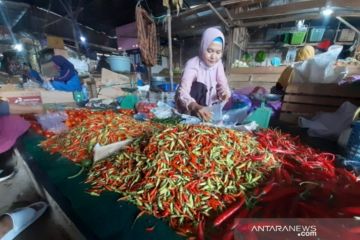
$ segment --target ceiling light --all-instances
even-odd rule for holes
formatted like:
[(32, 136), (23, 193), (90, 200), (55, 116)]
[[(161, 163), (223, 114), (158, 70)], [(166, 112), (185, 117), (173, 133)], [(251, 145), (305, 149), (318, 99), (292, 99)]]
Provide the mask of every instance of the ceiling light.
[(86, 42), (86, 38), (84, 36), (80, 36), (81, 43), (82, 41), (83, 43)]
[(331, 7), (327, 7), (325, 8), (321, 11), (322, 15), (327, 16), (329, 16), (334, 12), (332, 8)]
[(23, 45), (21, 44), (16, 44), (12, 46), (13, 48), (14, 49), (19, 52), (21, 52), (23, 49)]
[(195, 29), (195, 25), (194, 25), (189, 26), (193, 29), (194, 27)]

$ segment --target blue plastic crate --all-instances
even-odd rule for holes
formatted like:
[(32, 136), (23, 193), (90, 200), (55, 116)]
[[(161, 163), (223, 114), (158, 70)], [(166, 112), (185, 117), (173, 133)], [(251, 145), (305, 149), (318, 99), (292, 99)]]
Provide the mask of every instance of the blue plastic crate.
[[(161, 89), (161, 90), (165, 92), (169, 92), (171, 91), (171, 87), (170, 83), (164, 83), (157, 86)], [(178, 85), (179, 84), (174, 83), (173, 86), (173, 91), (175, 91)]]
[(312, 42), (320, 42), (322, 39), (325, 32), (325, 28), (314, 28), (311, 30), (310, 37), (309, 41)]

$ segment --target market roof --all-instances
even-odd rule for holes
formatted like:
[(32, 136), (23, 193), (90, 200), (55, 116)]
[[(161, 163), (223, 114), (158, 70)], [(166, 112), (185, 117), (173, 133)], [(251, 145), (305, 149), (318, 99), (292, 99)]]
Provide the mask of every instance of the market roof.
[[(116, 39), (115, 28), (135, 21), (135, 7), (139, 0), (129, 0), (123, 1), (115, 0), (13, 0), (11, 1), (2, 1), (1, 10), (2, 15), (7, 17), (9, 25), (21, 31), (28, 30), (35, 32), (56, 35), (69, 39), (73, 38), (71, 23), (71, 14), (73, 13), (79, 24), (79, 30), (86, 35), (91, 42), (116, 48)], [(174, 36), (184, 37), (198, 35), (205, 28), (212, 25), (220, 25), (228, 27), (238, 26), (251, 27), (265, 26), (285, 22), (295, 21), (301, 19), (315, 19), (321, 17), (319, 10), (327, 4), (326, 0), (313, 1), (283, 0), (285, 1), (263, 0), (184, 0), (184, 5), (179, 14), (173, 11), (174, 20), (172, 24)], [(342, 0), (332, 0), (331, 3), (336, 7), (336, 11), (341, 12), (342, 16), (360, 16), (360, 1)], [(164, 20), (166, 10), (162, 4), (162, 0), (140, 0), (141, 5), (151, 13), (155, 18)]]

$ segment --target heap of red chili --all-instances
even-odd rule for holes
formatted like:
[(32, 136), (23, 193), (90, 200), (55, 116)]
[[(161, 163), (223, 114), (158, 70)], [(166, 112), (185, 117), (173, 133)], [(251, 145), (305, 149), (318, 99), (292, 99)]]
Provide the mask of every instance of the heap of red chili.
[[(335, 156), (330, 153), (320, 152), (312, 148), (301, 143), (299, 138), (273, 130), (268, 129), (257, 133), (257, 139), (260, 144), (259, 147), (264, 150), (270, 151), (281, 164), (279, 168), (274, 169), (272, 174), (268, 177), (266, 181), (253, 191), (247, 193), (247, 205), (240, 201), (241, 207), (233, 211), (234, 206), (228, 209), (215, 218), (213, 225), (214, 229), (210, 231), (215, 239), (234, 239), (234, 229), (238, 229), (238, 234), (243, 233), (243, 238), (247, 236), (246, 228), (241, 223), (241, 218), (350, 218), (356, 216), (360, 216), (360, 184), (354, 174), (342, 168), (336, 168), (334, 164)], [(360, 231), (356, 232), (347, 231), (350, 229), (337, 227), (331, 228), (327, 224), (326, 231), (319, 230), (322, 235), (318, 235), (325, 239), (333, 239), (332, 237), (337, 235), (341, 236), (345, 239), (359, 239), (359, 235)], [(261, 239), (260, 233), (251, 239)], [(320, 230), (321, 225), (317, 225)]]
[[(257, 186), (261, 181), (265, 174), (277, 165), (275, 158), (265, 149), (260, 148), (257, 141), (251, 134), (199, 125), (195, 126), (178, 125), (153, 135), (149, 141), (147, 136), (139, 139), (130, 146), (113, 158), (96, 164), (90, 172), (87, 182), (94, 186), (89, 190), (91, 194), (97, 195), (106, 190), (118, 192), (125, 196), (121, 199), (130, 201), (137, 205), (141, 210), (160, 218), (168, 218), (171, 226), (183, 235), (193, 234), (199, 222), (215, 211), (221, 211), (228, 204), (244, 197), (244, 192)], [(263, 157), (262, 162), (258, 160), (259, 156)]]
[(161, 128), (159, 124), (155, 124), (148, 122), (139, 122), (130, 117), (110, 111), (104, 112), (95, 112), (90, 115), (75, 127), (74, 127), (69, 131), (52, 137), (42, 142), (41, 145), (43, 148), (51, 153), (59, 153), (63, 156), (75, 162), (92, 159), (93, 155), (93, 147), (98, 143), (102, 145), (106, 145), (112, 143), (130, 138), (134, 138), (139, 137), (148, 132), (151, 132), (159, 128)]

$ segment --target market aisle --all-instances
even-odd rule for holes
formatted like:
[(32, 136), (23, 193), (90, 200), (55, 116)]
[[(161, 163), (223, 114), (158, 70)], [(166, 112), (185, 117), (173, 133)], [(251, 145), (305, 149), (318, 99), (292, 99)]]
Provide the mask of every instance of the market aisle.
[(49, 207), (43, 216), (41, 217), (16, 238), (17, 240), (34, 239), (70, 240), (71, 239), (84, 239), (75, 227), (67, 218), (57, 205), (34, 181), (27, 166), (21, 157), (16, 153), (11, 160), (11, 164), (16, 164), (17, 173), (14, 177), (6, 181), (0, 183), (0, 213), (6, 212), (10, 209), (20, 208), (26, 206), (31, 203), (41, 200), (45, 200), (49, 203)]

